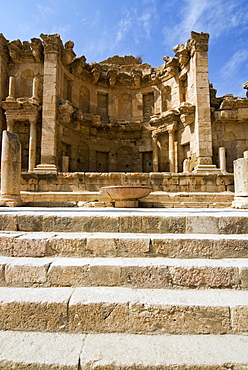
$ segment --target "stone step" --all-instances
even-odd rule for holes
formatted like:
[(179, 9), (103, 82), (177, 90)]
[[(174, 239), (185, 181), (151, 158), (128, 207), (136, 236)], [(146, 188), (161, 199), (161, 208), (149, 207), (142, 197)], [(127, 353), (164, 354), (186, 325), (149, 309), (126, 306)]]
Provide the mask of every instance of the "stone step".
[(135, 289), (115, 287), (87, 287), (73, 288), (63, 287), (55, 288), (51, 287), (47, 288), (20, 288), (0, 287), (0, 330), (36, 331), (47, 332), (103, 333), (110, 332), (137, 334), (166, 334), (234, 334), (243, 333), (248, 334), (248, 291), (212, 289), (199, 290), (193, 289), (182, 290), (160, 289)]
[(177, 234), (248, 234), (248, 215), (247, 210), (221, 209), (150, 209), (146, 208), (134, 209), (118, 209), (104, 208), (100, 209), (82, 208), (70, 208), (44, 209), (19, 207), (13, 209), (0, 207), (0, 230), (23, 231), (66, 232), (101, 232), (124, 233), (155, 233), (164, 234), (168, 233)]
[(228, 369), (239, 370), (248, 368), (248, 336), (237, 335), (144, 335), (115, 333), (105, 334), (80, 334), (1, 331), (0, 336), (0, 369), (4, 370), (21, 369), (39, 369), (48, 370), (52, 369), (65, 370), (110, 370), (133, 370), (142, 370), (146, 369), (155, 370), (194, 369), (203, 370), (210, 369), (215, 370)]
[(94, 233), (40, 232), (34, 232), (2, 231), (0, 234), (0, 255), (14, 257), (36, 257), (55, 256), (78, 257), (156, 257), (183, 258), (207, 258), (211, 259), (232, 258), (244, 258), (248, 257), (248, 234), (226, 235), (211, 234), (207, 235), (203, 234), (174, 234), (108, 233)]
[(221, 259), (223, 260), (197, 259), (143, 258), (121, 258), (119, 257), (111, 258), (47, 258), (0, 257), (0, 286), (42, 286), (46, 287), (53, 286), (113, 286), (139, 288), (176, 288), (180, 287), (189, 288), (233, 288), (244, 289), (248, 288), (248, 259)]

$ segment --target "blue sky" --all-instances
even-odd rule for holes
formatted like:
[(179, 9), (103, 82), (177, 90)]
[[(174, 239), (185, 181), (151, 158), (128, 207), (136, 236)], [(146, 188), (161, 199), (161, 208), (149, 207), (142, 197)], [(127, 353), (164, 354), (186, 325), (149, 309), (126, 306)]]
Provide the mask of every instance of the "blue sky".
[(155, 67), (163, 64), (163, 59), (165, 55), (173, 56), (173, 48), (176, 44), (185, 43), (190, 36), (190, 30), (210, 33), (209, 58), (209, 79), (218, 91), (216, 95), (220, 96), (230, 93), (242, 97), (246, 96), (242, 84), (248, 80), (248, 0), (42, 0), (0, 0), (1, 7), (0, 18), (0, 31), (10, 41), (18, 38), (22, 41), (37, 37), (42, 33), (59, 33), (64, 43), (71, 39), (75, 44), (74, 50), (78, 56), (85, 55), (88, 62), (98, 62), (114, 55), (127, 55), (142, 56), (144, 62), (148, 63)]

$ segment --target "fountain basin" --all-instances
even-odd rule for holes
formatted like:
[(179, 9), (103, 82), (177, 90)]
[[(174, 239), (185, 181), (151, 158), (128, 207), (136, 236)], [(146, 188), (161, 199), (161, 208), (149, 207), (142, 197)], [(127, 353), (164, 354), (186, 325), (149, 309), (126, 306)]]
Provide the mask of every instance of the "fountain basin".
[(103, 196), (111, 199), (115, 203), (115, 207), (128, 208), (138, 207), (138, 199), (142, 198), (148, 195), (149, 195), (152, 190), (152, 188), (147, 186), (138, 186), (125, 185), (121, 186), (109, 186), (100, 188), (100, 192)]

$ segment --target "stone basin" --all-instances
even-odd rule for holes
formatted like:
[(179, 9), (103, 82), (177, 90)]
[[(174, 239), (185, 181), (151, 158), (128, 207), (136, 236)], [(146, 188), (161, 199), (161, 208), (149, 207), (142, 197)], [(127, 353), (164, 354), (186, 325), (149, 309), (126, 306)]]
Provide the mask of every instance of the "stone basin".
[(115, 202), (115, 207), (120, 207), (127, 208), (138, 207), (138, 199), (142, 198), (148, 195), (149, 195), (152, 190), (152, 188), (147, 186), (134, 186), (125, 185), (121, 186), (109, 186), (100, 188), (100, 193), (105, 197), (111, 198), (111, 200)]

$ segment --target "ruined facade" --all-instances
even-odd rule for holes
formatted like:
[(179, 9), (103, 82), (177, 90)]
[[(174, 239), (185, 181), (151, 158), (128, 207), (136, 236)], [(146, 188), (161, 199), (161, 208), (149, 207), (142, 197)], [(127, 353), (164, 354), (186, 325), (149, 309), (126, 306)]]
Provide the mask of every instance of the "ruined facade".
[(22, 170), (37, 173), (78, 172), (134, 172), (138, 173), (163, 172), (180, 173), (233, 172), (233, 160), (242, 157), (244, 151), (248, 149), (248, 98), (236, 98), (231, 95), (218, 98), (208, 79), (208, 34), (192, 32), (191, 37), (185, 45), (179, 44), (174, 49), (175, 57), (164, 57), (164, 64), (156, 69), (138, 59), (131, 56), (121, 57), (115, 56), (99, 63), (87, 63), (85, 56), (77, 57), (73, 50), (74, 42), (68, 41), (63, 45), (59, 35), (40, 35), (41, 39), (33, 38), (30, 42), (8, 41), (0, 34), (0, 128), (1, 132), (5, 129), (18, 134), (22, 145)]

